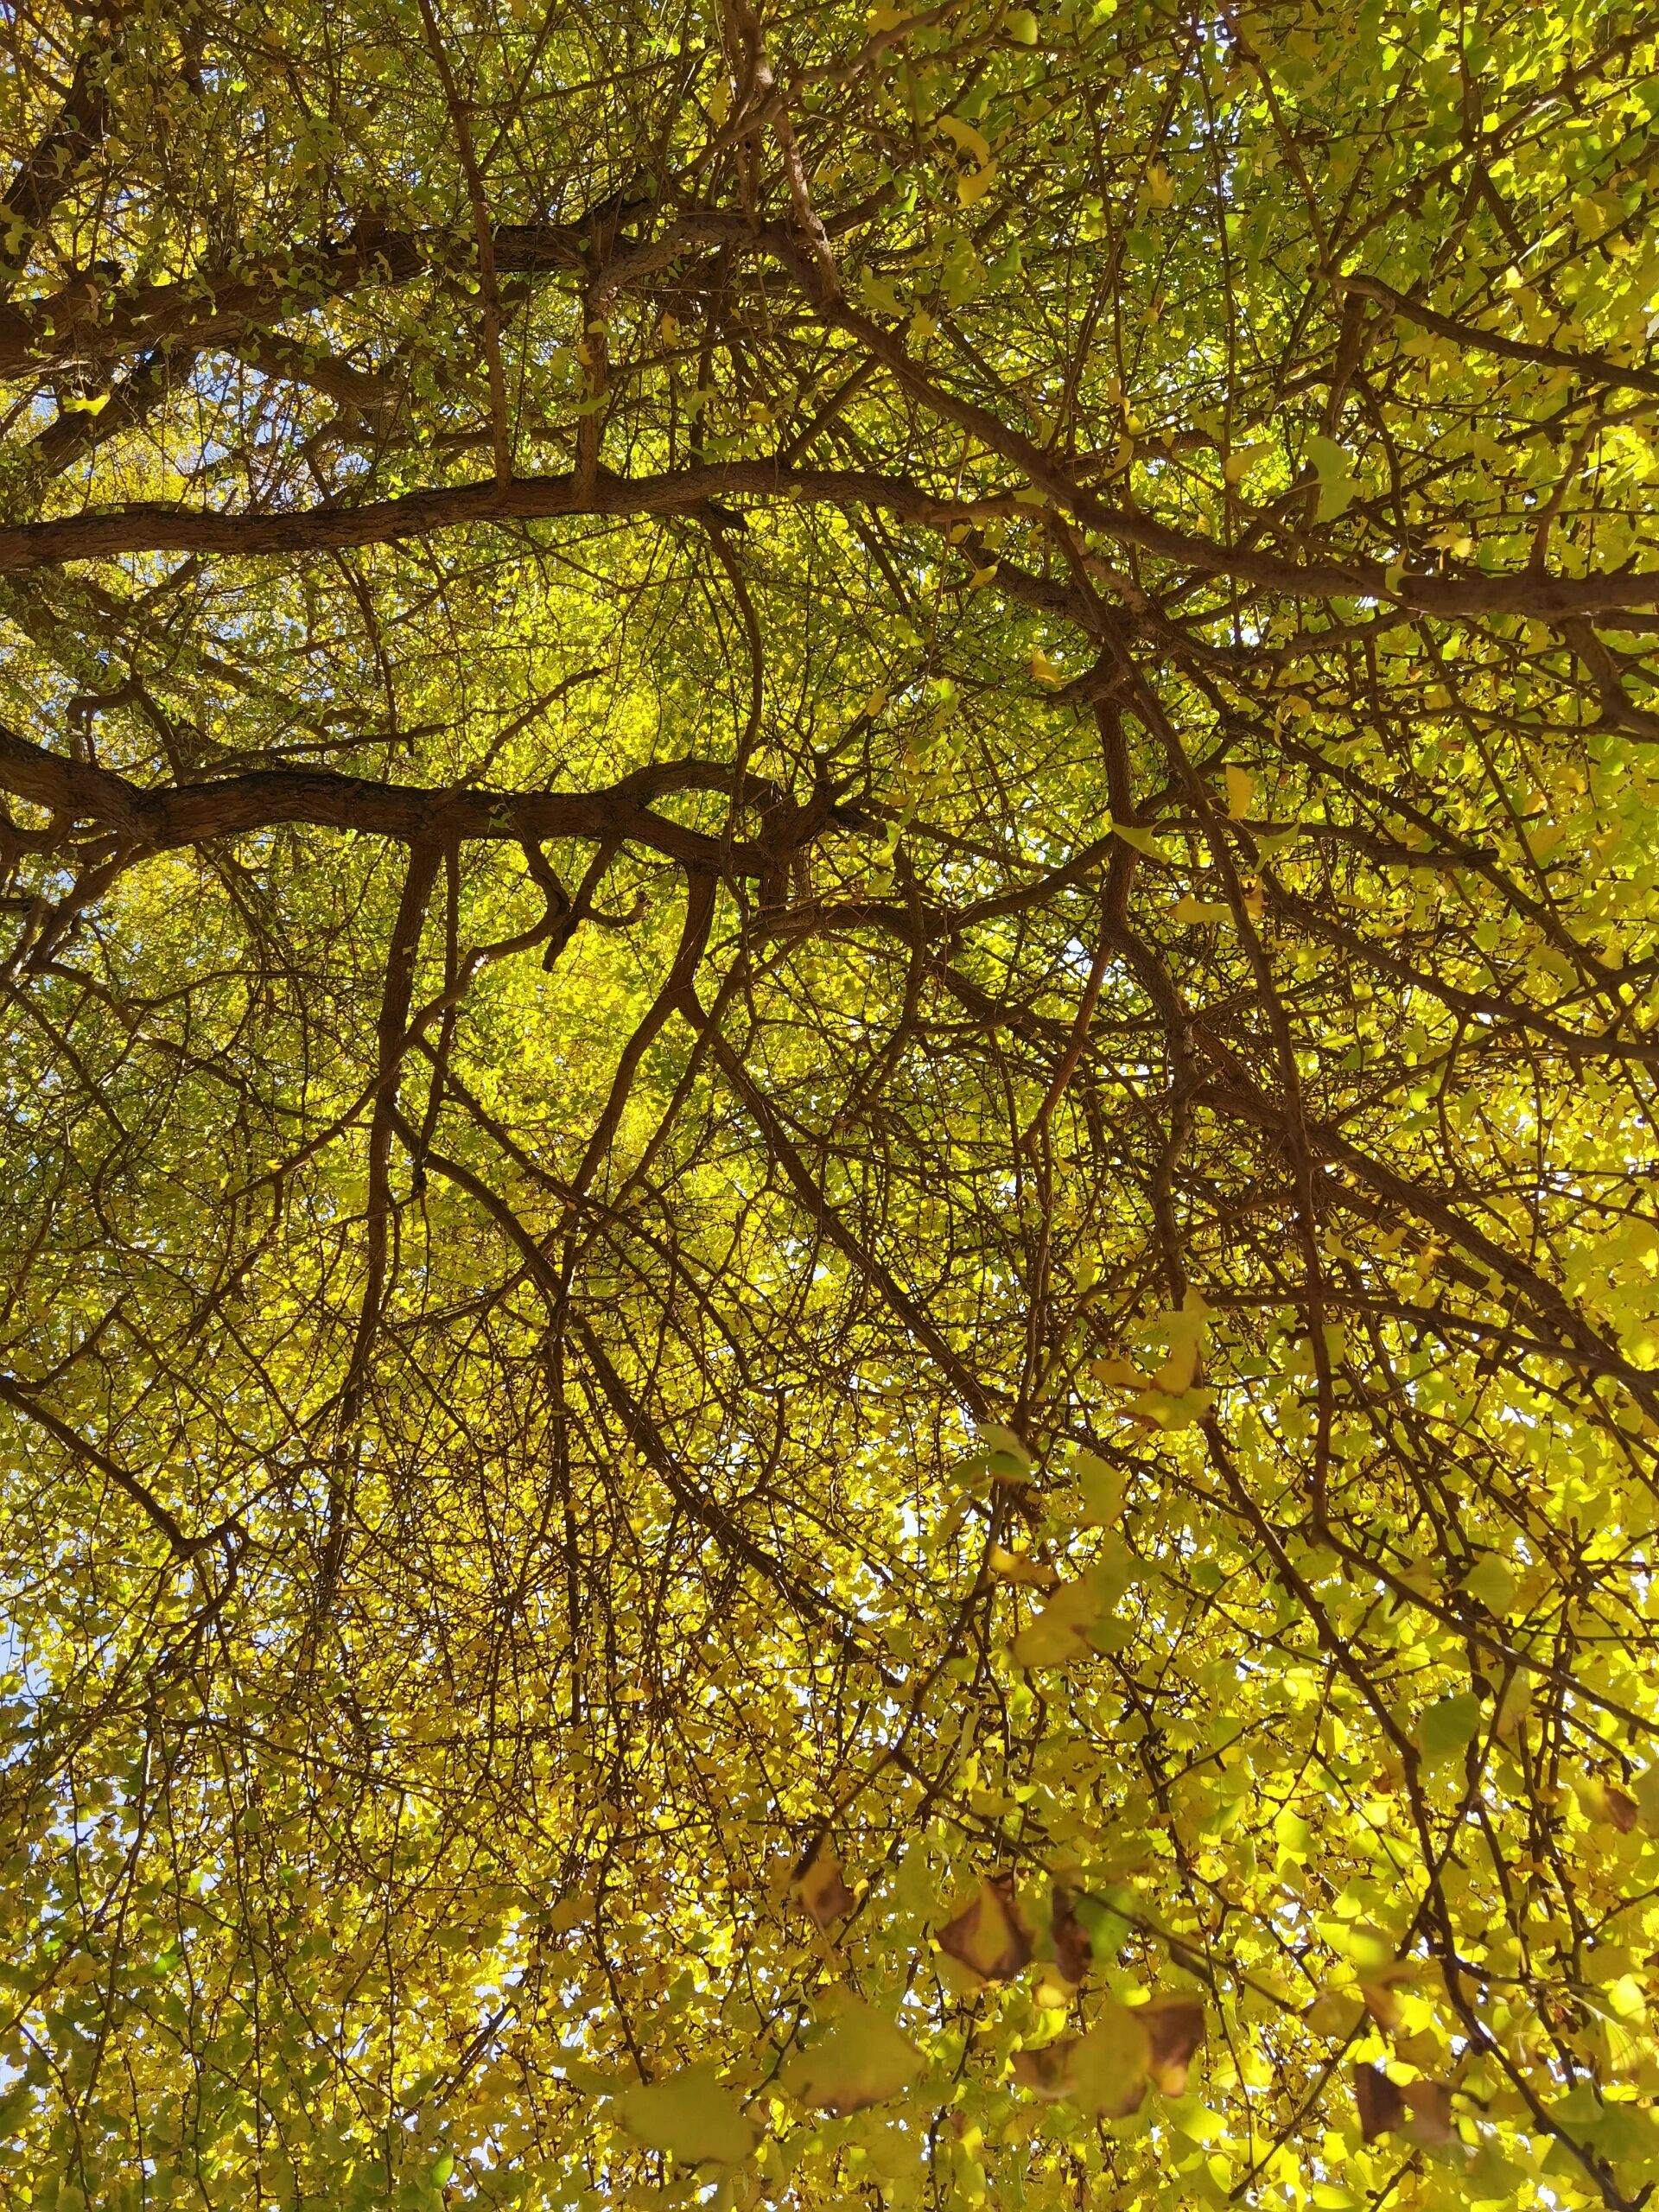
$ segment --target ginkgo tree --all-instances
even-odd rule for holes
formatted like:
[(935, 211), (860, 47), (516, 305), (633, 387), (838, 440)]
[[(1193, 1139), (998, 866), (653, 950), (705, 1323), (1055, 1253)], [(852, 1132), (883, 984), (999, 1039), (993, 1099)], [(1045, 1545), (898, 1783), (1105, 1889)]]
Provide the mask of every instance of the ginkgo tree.
[(1586, 0), (830, 4), (18, 0), (0, 98), (0, 832), (4, 1143), (0, 1151), (0, 2207), (871, 2209), (1642, 2207), (1659, 2178), (1659, 1654), (1651, 1624), (1658, 1420), (1659, 34), (1649, 10)]

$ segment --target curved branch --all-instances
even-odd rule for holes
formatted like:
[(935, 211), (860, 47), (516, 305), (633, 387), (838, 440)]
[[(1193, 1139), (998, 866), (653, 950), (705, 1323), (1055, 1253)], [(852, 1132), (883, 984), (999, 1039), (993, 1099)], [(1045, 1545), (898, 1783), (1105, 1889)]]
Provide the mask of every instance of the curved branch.
[(1382, 304), (1398, 318), (1414, 323), (1457, 344), (1460, 347), (1535, 365), (1566, 370), (1611, 390), (1626, 389), (1659, 395), (1659, 372), (1640, 367), (1622, 365), (1602, 356), (1514, 339), (1491, 330), (1442, 315), (1375, 277), (1358, 273), (1345, 275), (1328, 270), (1321, 273), (1336, 290)]
[(70, 1425), (35, 1401), (31, 1392), (14, 1377), (0, 1375), (0, 1402), (45, 1431), (73, 1458), (105, 1477), (145, 1514), (179, 1559), (194, 1560), (204, 1549), (247, 1540), (241, 1521), (231, 1516), (201, 1534), (191, 1536), (169, 1509), (137, 1476), (79, 1435)]

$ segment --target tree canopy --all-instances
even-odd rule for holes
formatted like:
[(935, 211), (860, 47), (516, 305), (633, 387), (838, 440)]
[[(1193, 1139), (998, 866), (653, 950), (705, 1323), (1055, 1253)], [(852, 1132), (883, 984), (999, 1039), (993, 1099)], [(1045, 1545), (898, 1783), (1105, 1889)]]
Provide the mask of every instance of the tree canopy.
[(1045, 5), (394, 0), (17, 0), (0, 101), (0, 825), (4, 1129), (1, 1159), (0, 2207), (829, 2209), (918, 2212), (1642, 2206), (1659, 2177), (1659, 1655), (1651, 1619), (1659, 1446), (1659, 25), (1599, 0), (1045, 0)]

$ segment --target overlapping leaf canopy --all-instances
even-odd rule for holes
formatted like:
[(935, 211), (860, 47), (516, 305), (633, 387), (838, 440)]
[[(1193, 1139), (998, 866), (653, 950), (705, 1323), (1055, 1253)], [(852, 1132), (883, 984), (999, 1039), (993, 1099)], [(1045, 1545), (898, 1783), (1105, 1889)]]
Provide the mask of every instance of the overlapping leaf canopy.
[(1559, 0), (1185, 8), (1160, 0), (888, 6), (101, 4), (27, 0), (5, 17), (0, 728), (5, 982), (0, 1370), (5, 1605), (0, 2206), (1640, 2206), (1659, 2175), (1649, 2011), (1659, 1956), (1659, 1679), (1649, 1620), (1659, 1414), (1656, 825), (1659, 601), (1659, 42), (1647, 10)]

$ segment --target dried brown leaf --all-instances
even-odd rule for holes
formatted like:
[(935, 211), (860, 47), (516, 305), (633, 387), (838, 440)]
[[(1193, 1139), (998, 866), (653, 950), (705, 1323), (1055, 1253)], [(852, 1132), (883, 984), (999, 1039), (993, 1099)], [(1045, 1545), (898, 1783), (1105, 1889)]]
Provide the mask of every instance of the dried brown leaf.
[(1450, 2141), (1453, 2132), (1449, 2086), (1431, 2081), (1421, 2081), (1408, 2085), (1400, 2094), (1410, 2114), (1407, 2131), (1413, 2139), (1425, 2147), (1439, 2146)]
[(1380, 2066), (1361, 2064), (1354, 2069), (1353, 2082), (1363, 2139), (1367, 2145), (1383, 2133), (1398, 2128), (1405, 2116), (1402, 2093)]
[(1637, 1826), (1640, 1817), (1640, 1808), (1636, 1800), (1616, 1785), (1604, 1784), (1603, 1799), (1607, 1821), (1621, 1834), (1630, 1834)]
[(1017, 2051), (1013, 2059), (1013, 2080), (1046, 2101), (1059, 2101), (1068, 2094), (1068, 2069), (1071, 2056), (1079, 2038), (1069, 2036), (1038, 2050)]
[(1072, 1891), (1058, 1883), (1053, 1889), (1052, 1899), (1052, 1930), (1057, 1968), (1065, 1980), (1075, 1986), (1082, 1982), (1092, 1957), (1091, 1940), (1076, 1914)]
[(937, 1931), (940, 1948), (984, 1982), (1010, 1980), (1029, 1962), (1033, 1950), (1032, 1934), (1019, 1909), (1012, 1874), (1002, 1873), (982, 1879), (975, 1897), (966, 1907)]
[(1150, 2047), (1149, 2073), (1155, 2085), (1167, 2095), (1184, 2094), (1191, 2063), (1205, 2035), (1205, 2013), (1199, 1999), (1177, 1993), (1153, 1997), (1137, 2013), (1145, 2028)]
[(791, 1892), (822, 1931), (852, 1910), (858, 1899), (847, 1885), (833, 1842), (826, 1837), (815, 1847), (796, 1872), (791, 1885)]

